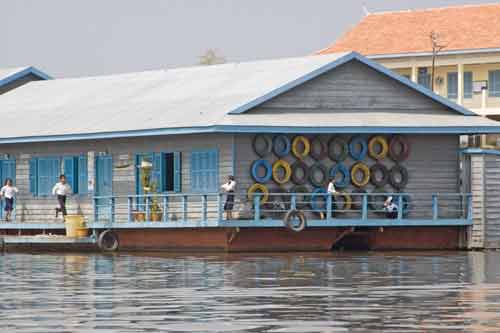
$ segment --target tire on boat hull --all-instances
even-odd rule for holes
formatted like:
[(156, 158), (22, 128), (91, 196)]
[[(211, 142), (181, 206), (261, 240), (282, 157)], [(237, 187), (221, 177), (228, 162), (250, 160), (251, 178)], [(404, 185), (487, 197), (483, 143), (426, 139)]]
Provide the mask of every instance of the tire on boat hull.
[(118, 250), (119, 246), (119, 239), (117, 234), (113, 231), (109, 229), (100, 233), (98, 239), (97, 244), (100, 250), (104, 251), (105, 252), (113, 252)]
[[(300, 232), (304, 230), (306, 228), (307, 222), (304, 212), (300, 211), (301, 210), (292, 209), (287, 212), (284, 218), (285, 227), (294, 232)], [(299, 222), (297, 225), (293, 221), (294, 218), (298, 218)]]

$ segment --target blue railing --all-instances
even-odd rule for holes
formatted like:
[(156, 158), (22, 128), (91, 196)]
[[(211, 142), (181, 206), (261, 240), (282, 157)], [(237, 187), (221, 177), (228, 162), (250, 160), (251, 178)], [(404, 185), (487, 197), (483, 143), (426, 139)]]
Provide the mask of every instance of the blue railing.
[[(467, 193), (437, 193), (433, 194), (405, 193), (346, 193), (333, 196), (322, 193), (272, 193), (267, 196), (256, 194), (249, 199), (245, 193), (237, 194), (232, 219), (226, 220), (223, 209), (226, 195), (219, 193), (195, 194), (185, 193), (181, 194), (161, 194), (94, 197), (94, 224), (112, 224), (117, 227), (193, 227), (204, 226), (208, 227), (247, 226), (274, 227), (283, 226), (283, 217), (289, 209), (298, 209), (306, 214), (309, 226), (353, 226), (428, 225), (432, 226), (449, 225), (468, 225), (472, 223), (472, 195)], [(396, 216), (389, 217), (383, 206), (384, 200), (391, 195), (398, 208)]]

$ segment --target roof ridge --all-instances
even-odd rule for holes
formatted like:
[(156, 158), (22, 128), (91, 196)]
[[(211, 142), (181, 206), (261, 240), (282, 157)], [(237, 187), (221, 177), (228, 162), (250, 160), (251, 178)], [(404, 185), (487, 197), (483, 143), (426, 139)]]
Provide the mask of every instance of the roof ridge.
[(451, 9), (470, 8), (477, 7), (500, 6), (500, 3), (496, 2), (490, 2), (492, 3), (473, 4), (469, 4), (455, 5), (443, 7), (433, 7), (423, 8), (409, 9), (382, 11), (373, 12), (369, 12), (366, 16), (392, 14), (397, 14), (410, 13), (421, 12), (434, 11)]

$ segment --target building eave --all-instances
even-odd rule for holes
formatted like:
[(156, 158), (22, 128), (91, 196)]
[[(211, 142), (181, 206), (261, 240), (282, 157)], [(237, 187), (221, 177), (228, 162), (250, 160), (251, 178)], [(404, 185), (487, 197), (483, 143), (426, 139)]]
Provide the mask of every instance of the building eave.
[[(432, 52), (407, 52), (387, 54), (380, 54), (366, 55), (367, 58), (372, 59), (381, 59), (398, 58), (419, 57), (432, 56)], [(500, 52), (500, 48), (484, 48), (480, 49), (471, 49), (440, 51), (438, 56), (455, 55), (477, 54), (486, 53), (491, 53)]]
[(3, 78), (4, 79), (0, 79), (0, 87), (11, 83), (25, 76), (30, 74), (34, 75), (42, 80), (48, 80), (53, 79), (52, 77), (47, 74), (36, 68), (31, 66), (24, 69), (13, 74)]

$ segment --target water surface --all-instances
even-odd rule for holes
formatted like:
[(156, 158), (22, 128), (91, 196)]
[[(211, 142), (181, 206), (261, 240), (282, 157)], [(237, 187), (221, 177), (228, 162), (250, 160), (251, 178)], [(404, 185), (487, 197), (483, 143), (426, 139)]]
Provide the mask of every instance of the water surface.
[(360, 331), (409, 332), (500, 332), (500, 254), (495, 252), (405, 253), (366, 253), (207, 255), (121, 254), (117, 255), (6, 254), (0, 257), (0, 326), (2, 332), (275, 332), (353, 332)]

